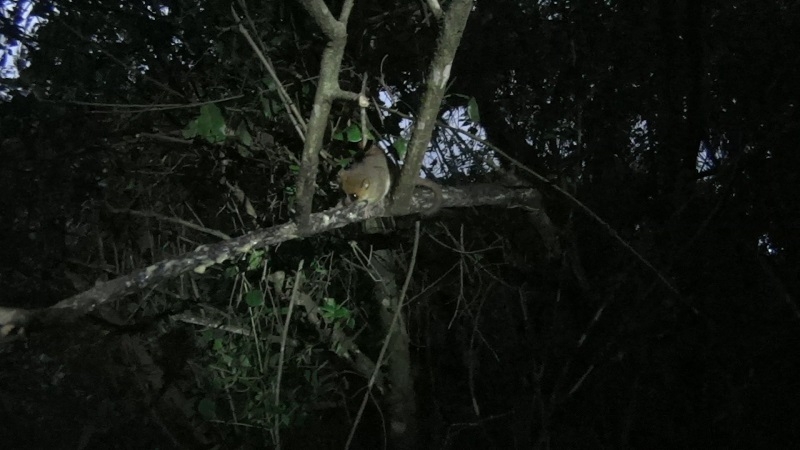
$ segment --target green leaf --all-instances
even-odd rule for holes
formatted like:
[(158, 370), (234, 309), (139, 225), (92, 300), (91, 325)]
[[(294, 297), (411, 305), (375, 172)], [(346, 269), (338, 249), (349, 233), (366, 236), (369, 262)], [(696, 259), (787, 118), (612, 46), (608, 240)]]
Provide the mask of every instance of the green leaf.
[(315, 261), (311, 263), (314, 271), (319, 274), (327, 274), (328, 272), (327, 268), (322, 265), (317, 261)]
[(262, 79), (262, 81), (267, 88), (268, 91), (273, 91), (277, 90), (277, 85), (272, 77), (270, 76), (271, 77), (266, 77)]
[(331, 298), (325, 298), (325, 304), (320, 307), (323, 318), (328, 321), (336, 321), (343, 320), (346, 322), (350, 319), (351, 315), (350, 310), (343, 306), (336, 303), (335, 299)]
[(355, 125), (351, 125), (346, 131), (347, 137), (348, 142), (360, 142), (363, 136), (360, 127)]
[(243, 367), (247, 368), (252, 367), (252, 363), (247, 355), (240, 355), (240, 365)]
[(198, 125), (201, 132), (205, 132), (205, 138), (210, 142), (218, 142), (224, 140), (225, 136), (225, 122), (221, 111), (217, 105), (212, 103), (201, 106), (201, 115), (198, 120)]
[(262, 109), (263, 115), (264, 113), (265, 118), (270, 119), (275, 116), (273, 109), (271, 105), (271, 100), (267, 98), (261, 98)]
[(252, 290), (246, 293), (244, 298), (246, 303), (250, 307), (256, 307), (264, 305), (264, 295), (262, 291), (258, 289)]
[(406, 139), (402, 138), (398, 138), (393, 144), (394, 148), (398, 151), (398, 155), (401, 160), (405, 158), (405, 154), (407, 153), (407, 148), (408, 142)]
[(264, 260), (265, 254), (265, 250), (255, 250), (250, 252), (248, 258), (248, 264), (247, 271), (255, 270), (261, 267)]
[(221, 110), (214, 103), (201, 106), (200, 111), (200, 115), (195, 119), (189, 123), (183, 131), (184, 137), (188, 138), (201, 137), (212, 143), (223, 141), (226, 137), (225, 132), (226, 128), (224, 119)]
[(252, 152), (245, 146), (241, 144), (237, 144), (236, 148), (239, 154), (243, 157), (248, 158), (252, 157)]
[(186, 127), (182, 132), (183, 137), (186, 139), (192, 139), (196, 137), (198, 133), (197, 128), (197, 118), (188, 123)]
[(467, 107), (467, 112), (469, 117), (472, 122), (479, 123), (480, 121), (480, 117), (479, 108), (476, 100), (474, 97), (470, 97)]
[(252, 137), (244, 121), (237, 126), (236, 135), (242, 144), (248, 147), (252, 146)]
[(336, 164), (341, 168), (344, 168), (352, 162), (353, 158), (349, 157), (350, 158), (339, 158), (335, 160)]
[(360, 126), (352, 124), (345, 129), (338, 132), (334, 133), (333, 138), (335, 140), (350, 142), (360, 142), (362, 139), (362, 134)]

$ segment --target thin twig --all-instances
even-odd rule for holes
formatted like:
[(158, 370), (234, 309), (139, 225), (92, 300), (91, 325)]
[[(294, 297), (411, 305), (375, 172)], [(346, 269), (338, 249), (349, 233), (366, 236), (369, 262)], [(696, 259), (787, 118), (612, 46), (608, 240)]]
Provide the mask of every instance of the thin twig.
[[(277, 374), (275, 393), (275, 402), (276, 410), (280, 412), (280, 391), (282, 376), (287, 336), (294, 306), (297, 299), (303, 266), (305, 260), (301, 260), (298, 266), (286, 319), (282, 332)], [(276, 449), (280, 450), (280, 439), (279, 428), (281, 420), (280, 414), (276, 414), (275, 419), (274, 432)]]
[[(238, 25), (238, 29), (248, 42), (254, 51), (274, 82), (279, 96), (289, 112), (289, 116), (301, 140), (305, 142), (305, 138), (307, 126), (295, 104), (284, 88), (271, 62), (265, 54), (261, 50), (241, 21), (232, 4), (231, 6), (231, 12), (235, 21)], [(240, 6), (245, 7), (244, 2), (240, 0)], [(251, 27), (254, 27), (251, 20)]]
[(182, 103), (152, 104), (124, 104), (80, 101), (60, 101), (43, 99), (44, 103), (53, 103), (83, 106), (88, 106), (102, 108), (115, 108), (127, 110), (133, 110), (133, 112), (138, 112), (161, 111), (179, 109), (195, 108), (202, 105), (221, 103), (242, 98), (245, 95), (235, 95), (219, 99), (200, 102)]
[(345, 450), (349, 449), (356, 430), (365, 409), (367, 401), (373, 385), (385, 356), (396, 325), (399, 320), (402, 309), (403, 301), (407, 292), (415, 266), (420, 237), (420, 224), (418, 220), (415, 224), (415, 236), (413, 246), (411, 259), (405, 281), (398, 297), (393, 317), (388, 331), (376, 362), (375, 368), (370, 378), (363, 398), (353, 425), (351, 429), (345, 446)]
[(154, 218), (158, 220), (169, 222), (189, 228), (198, 231), (212, 235), (226, 241), (232, 238), (230, 236), (218, 230), (211, 229), (197, 225), (179, 218), (166, 216), (155, 212), (133, 210), (129, 209), (119, 209), (115, 208), (110, 205), (106, 205), (110, 212), (118, 214), (129, 214), (134, 216), (150, 218)]
[[(659, 280), (671, 291), (679, 297), (681, 296), (680, 291), (668, 280), (664, 274), (645, 258), (617, 233), (615, 229), (592, 210), (575, 197), (552, 182), (543, 176), (529, 168), (490, 142), (472, 133), (452, 126), (441, 121), (437, 121), (436, 124), (442, 127), (450, 129), (456, 132), (467, 136), (493, 150), (505, 158), (513, 165), (528, 173), (539, 181), (550, 187), (569, 200), (598, 224), (605, 228), (606, 232), (628, 251), (632, 254), (647, 268), (658, 277)], [(390, 108), (381, 107), (381, 109), (392, 113), (404, 118), (411, 119), (411, 116)]]
[[(366, 150), (368, 133), (367, 130), (367, 116), (366, 111), (369, 104), (368, 103), (360, 105), (360, 109), (361, 131), (362, 135), (361, 146), (362, 150)], [(366, 71), (363, 75), (361, 88), (360, 95), (361, 98), (366, 98), (367, 80), (367, 75)]]

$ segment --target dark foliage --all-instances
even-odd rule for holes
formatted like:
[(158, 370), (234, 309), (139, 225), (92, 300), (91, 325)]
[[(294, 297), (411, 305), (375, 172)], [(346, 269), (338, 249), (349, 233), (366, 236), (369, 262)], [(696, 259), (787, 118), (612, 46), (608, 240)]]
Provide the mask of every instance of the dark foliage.
[[(478, 0), (458, 52), (445, 108), (463, 108), (470, 97), (480, 106), (480, 124), (489, 141), (575, 196), (604, 219), (678, 289), (673, 293), (602, 228), (556, 191), (542, 184), (548, 214), (560, 232), (558, 250), (548, 245), (521, 209), (447, 210), (426, 226), (407, 323), (412, 344), (422, 448), (788, 448), (800, 441), (800, 358), (796, 349), (800, 338), (800, 151), (800, 3), (789, 1), (604, 1), (543, 2)], [(230, 236), (289, 221), (296, 159), (302, 145), (259, 61), (234, 24), (229, 3), (201, 1), (96, 1), (38, 2), (32, 14), (47, 21), (27, 29), (17, 9), (0, 23), (0, 43), (23, 52), (17, 60), (5, 49), (0, 110), (0, 306), (44, 307), (106, 280), (218, 239), (162, 218), (177, 218)], [(137, 297), (139, 308), (121, 306), (119, 315), (147, 325), (132, 332), (107, 317), (37, 334), (29, 341), (0, 346), (0, 440), (22, 447), (141, 448), (224, 445), (260, 446), (268, 432), (202, 420), (196, 413), (202, 393), (219, 387), (197, 375), (211, 351), (195, 329), (163, 321), (159, 312), (209, 307), (246, 317), (245, 309), (229, 306), (230, 278), (214, 272)], [(351, 17), (341, 87), (357, 91), (366, 72), (373, 92), (391, 88), (403, 100), (392, 107), (410, 115), (418, 105), (439, 26), (418, 1), (358, 1)], [(304, 362), (338, 394), (311, 392), (303, 371), (287, 372), (285, 396), (300, 405), (310, 397), (336, 406), (302, 409), (285, 435), (288, 448), (342, 448), (364, 383), (335, 352), (315, 348)], [(308, 116), (325, 39), (297, 1), (277, 0), (247, 4), (258, 35), (292, 99)], [(326, 297), (354, 299), (364, 325), (358, 344), (373, 357), (382, 335), (370, 325), (369, 280), (336, 257), (314, 289)], [(467, 150), (453, 134), (440, 129), (433, 141), (438, 153), (432, 171), (453, 182), (494, 179), (481, 160), (484, 150)], [(299, 261), (345, 254), (359, 230), (346, 230), (283, 245), (270, 260), (270, 271), (295, 270)], [(334, 205), (336, 159), (350, 157), (347, 145), (333, 140), (318, 179), (317, 209)], [(193, 123), (215, 115), (206, 102), (214, 102), (228, 130), (215, 141), (183, 134)], [(380, 449), (384, 423), (371, 402), (358, 444)], [(386, 239), (371, 237), (380, 248), (408, 250), (410, 227), (401, 219)], [(397, 136), (406, 124), (395, 115), (382, 122), (373, 110), (369, 119), (387, 135)], [(335, 104), (333, 131), (341, 131), (357, 112), (352, 105)], [(300, 342), (315, 340), (314, 327), (299, 324)], [(187, 407), (167, 409), (164, 398)]]

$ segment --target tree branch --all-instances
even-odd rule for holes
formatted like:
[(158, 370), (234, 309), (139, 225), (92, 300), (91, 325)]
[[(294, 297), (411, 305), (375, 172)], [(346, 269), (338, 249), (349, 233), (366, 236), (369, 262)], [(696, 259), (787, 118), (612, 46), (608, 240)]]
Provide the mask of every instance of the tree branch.
[[(243, 236), (209, 245), (203, 245), (174, 259), (165, 260), (104, 283), (99, 283), (90, 289), (59, 302), (47, 308), (33, 310), (14, 308), (0, 307), (0, 328), (5, 335), (17, 328), (25, 327), (34, 324), (42, 326), (70, 322), (92, 311), (104, 304), (153, 287), (164, 281), (191, 272), (202, 274), (209, 268), (227, 261), (236, 259), (256, 248), (274, 245), (311, 234), (326, 232), (343, 227), (348, 224), (375, 218), (397, 215), (387, 210), (384, 204), (376, 204), (365, 207), (355, 203), (352, 207), (332, 209), (309, 216), (309, 229), (301, 233), (294, 222), (256, 231)], [(536, 189), (511, 189), (489, 184), (471, 184), (462, 188), (443, 188), (443, 207), (462, 207), (483, 205), (518, 206), (541, 211), (541, 195)], [(426, 190), (418, 190), (407, 213), (418, 213), (427, 210), (433, 200), (432, 194)]]
[(300, 229), (305, 231), (310, 226), (310, 217), (319, 162), (319, 153), (322, 146), (331, 106), (334, 99), (345, 97), (344, 91), (340, 88), (338, 79), (347, 38), (346, 25), (352, 6), (352, 0), (346, 0), (341, 12), (340, 19), (336, 20), (322, 0), (298, 0), (315, 20), (330, 41), (323, 52), (321, 62), (319, 81), (316, 92), (312, 112), (308, 122), (308, 126), (297, 187), (296, 202), (297, 207), (296, 216)]
[(427, 86), (409, 144), (399, 182), (393, 194), (394, 202), (393, 208), (402, 211), (409, 206), (414, 190), (415, 180), (418, 178), (424, 155), (430, 141), (450, 74), (451, 67), (473, 3), (473, 0), (453, 0), (444, 16), (443, 25), (434, 57), (431, 63)]

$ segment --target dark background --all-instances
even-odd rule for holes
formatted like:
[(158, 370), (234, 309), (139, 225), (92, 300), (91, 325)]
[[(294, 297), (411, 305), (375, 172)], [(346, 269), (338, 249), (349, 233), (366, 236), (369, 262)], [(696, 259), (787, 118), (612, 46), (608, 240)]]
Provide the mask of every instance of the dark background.
[[(419, 258), (409, 318), (422, 448), (790, 448), (800, 440), (800, 310), (797, 297), (800, 274), (800, 111), (800, 2), (751, 0), (529, 1), (478, 0), (459, 48), (443, 112), (461, 111), (474, 98), (481, 114), (478, 125), (459, 119), (507, 153), (579, 199), (606, 222), (676, 288), (672, 291), (603, 227), (554, 190), (516, 169), (516, 176), (539, 188), (559, 240), (556, 248), (541, 237), (523, 209), (479, 208), (449, 209), (428, 222)], [(28, 17), (15, 2), (3, 2), (3, 76), (0, 97), (0, 306), (45, 307), (94, 285), (216, 239), (163, 220), (118, 211), (149, 211), (234, 235), (289, 221), (295, 159), (302, 146), (249, 46), (236, 30), (226, 1), (38, 1)], [(158, 314), (208, 305), (226, 309), (231, 281), (220, 274), (194, 278), (194, 289), (180, 282), (117, 304), (117, 313), (140, 328), (111, 326), (107, 317), (40, 331), (0, 346), (0, 441), (5, 448), (89, 448), (258, 447), (269, 440), (258, 424), (239, 428), (221, 411), (214, 422), (198, 416), (199, 400), (221, 388), (203, 377), (216, 357), (201, 329), (170, 321)], [(342, 88), (358, 90), (366, 72), (373, 92), (391, 88), (400, 100), (395, 109), (412, 114), (419, 101), (439, 27), (418, 1), (357, 1), (348, 26), (349, 41), (341, 76)], [(297, 1), (249, 2), (258, 35), (294, 100), (308, 117), (325, 39)], [(330, 377), (325, 393), (304, 393), (303, 370), (289, 371), (283, 383), (299, 390), (288, 402), (306, 413), (286, 426), (288, 448), (342, 448), (364, 382), (327, 352), (307, 363)], [(369, 295), (368, 283), (340, 258), (360, 230), (347, 230), (284, 245), (273, 253), (269, 270), (293, 270), (300, 258), (326, 260), (338, 276), (314, 280), (331, 296)], [(445, 185), (504, 181), (481, 160), (487, 151), (439, 128), (429, 169)], [(224, 99), (218, 106), (232, 134), (213, 143), (181, 133), (200, 116), (198, 102)], [(319, 210), (336, 203), (335, 164), (323, 162), (315, 205)], [(374, 408), (368, 409), (357, 446), (380, 449), (382, 421)], [(400, 252), (409, 248), (411, 226), (401, 221), (381, 245)], [(392, 114), (382, 123), (374, 110), (369, 117), (387, 135), (398, 135), (405, 123)], [(355, 106), (336, 103), (333, 121), (356, 118)], [(165, 413), (155, 405), (172, 391), (180, 412)], [(327, 149), (337, 158), (349, 156), (347, 145), (333, 139)], [(230, 186), (237, 186), (257, 212), (251, 216)], [(337, 408), (316, 410), (308, 404), (333, 398)], [(300, 324), (294, 336), (306, 342), (317, 338)], [(23, 18), (45, 18), (32, 32)], [(8, 52), (22, 48), (19, 60)]]

